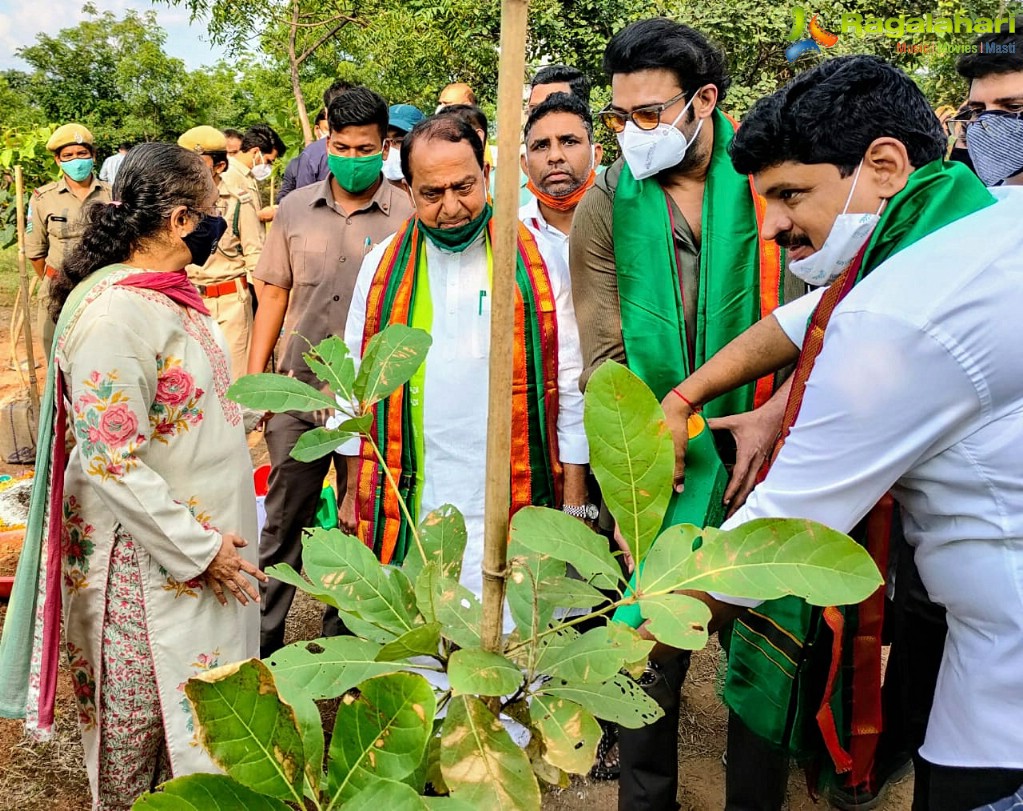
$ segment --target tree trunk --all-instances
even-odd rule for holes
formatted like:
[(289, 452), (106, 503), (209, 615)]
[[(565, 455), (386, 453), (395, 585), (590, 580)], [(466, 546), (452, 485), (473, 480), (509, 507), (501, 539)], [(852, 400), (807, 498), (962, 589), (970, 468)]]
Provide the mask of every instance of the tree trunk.
[(484, 539), (482, 644), (486, 650), (496, 651), (501, 649), (509, 524), (512, 380), (514, 345), (514, 313), (519, 180), (517, 155), (520, 138), (522, 91), (524, 74), (528, 0), (502, 0), (497, 120), (498, 124), (498, 156), (503, 168), (497, 175), (493, 252), (494, 262), (491, 305), (491, 330)]
[(298, 32), (299, 14), (299, 0), (292, 0), (292, 15), (289, 23), (288, 56), (293, 94), (296, 101), (297, 112), (302, 130), (306, 147), (313, 141), (312, 131), (300, 82), (300, 62), (296, 49), (296, 41)]

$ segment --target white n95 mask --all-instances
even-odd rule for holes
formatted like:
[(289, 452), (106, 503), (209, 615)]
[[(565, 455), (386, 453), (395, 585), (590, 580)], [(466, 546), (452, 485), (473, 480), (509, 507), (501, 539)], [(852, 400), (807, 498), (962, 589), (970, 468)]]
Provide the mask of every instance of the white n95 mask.
[(623, 131), (617, 134), (617, 139), (624, 158), (635, 179), (641, 180), (678, 165), (683, 159), (688, 148), (696, 140), (705, 119), (700, 119), (696, 129), (689, 141), (675, 125), (692, 105), (696, 92), (683, 109), (671, 124), (660, 123), (652, 130), (641, 130), (633, 121), (628, 120)]
[(387, 158), (384, 160), (382, 170), (385, 178), (391, 181), (399, 181), (403, 179), (400, 156), (400, 149), (391, 146)]

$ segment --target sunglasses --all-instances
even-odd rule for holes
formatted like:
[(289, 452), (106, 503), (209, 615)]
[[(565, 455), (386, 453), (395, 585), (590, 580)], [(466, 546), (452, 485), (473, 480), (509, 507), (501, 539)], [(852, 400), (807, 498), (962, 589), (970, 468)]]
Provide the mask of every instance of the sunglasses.
[(609, 106), (597, 113), (603, 123), (611, 132), (616, 134), (624, 131), (626, 125), (629, 120), (641, 130), (648, 131), (655, 129), (660, 123), (663, 112), (670, 107), (685, 98), (686, 93), (684, 90), (677, 95), (662, 103), (649, 105), (638, 108), (629, 113), (622, 112)]

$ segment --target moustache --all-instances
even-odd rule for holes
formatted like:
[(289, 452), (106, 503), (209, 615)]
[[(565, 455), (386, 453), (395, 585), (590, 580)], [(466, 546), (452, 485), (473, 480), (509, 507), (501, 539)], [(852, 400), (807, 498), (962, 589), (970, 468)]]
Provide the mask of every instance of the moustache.
[(788, 231), (776, 235), (775, 240), (778, 245), (784, 249), (789, 250), (804, 246), (809, 247), (813, 247), (811, 240), (804, 234), (798, 234)]

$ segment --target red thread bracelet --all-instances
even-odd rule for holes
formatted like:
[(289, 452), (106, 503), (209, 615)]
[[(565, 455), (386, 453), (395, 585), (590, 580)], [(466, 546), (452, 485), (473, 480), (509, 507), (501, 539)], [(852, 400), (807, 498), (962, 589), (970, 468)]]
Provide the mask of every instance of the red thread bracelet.
[(699, 413), (700, 407), (694, 404), (687, 398), (677, 390), (677, 387), (674, 387), (670, 390), (675, 394), (695, 413)]

